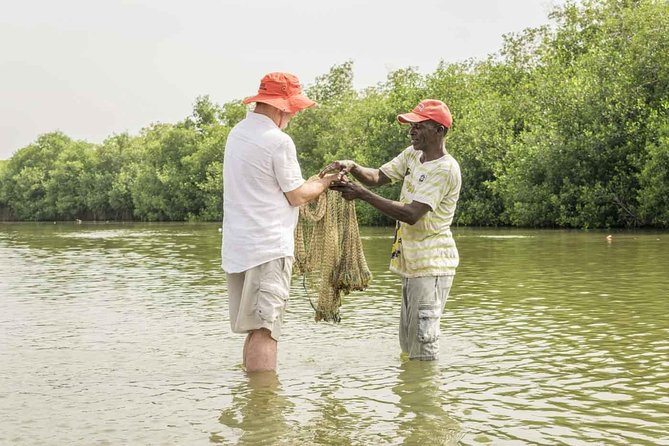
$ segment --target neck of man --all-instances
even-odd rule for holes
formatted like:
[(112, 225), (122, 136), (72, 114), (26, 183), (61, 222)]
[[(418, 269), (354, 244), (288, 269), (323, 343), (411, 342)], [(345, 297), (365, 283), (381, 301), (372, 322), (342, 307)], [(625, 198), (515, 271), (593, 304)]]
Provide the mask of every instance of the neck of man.
[(444, 145), (443, 138), (430, 144), (426, 148), (423, 152), (421, 161), (424, 162), (432, 161), (440, 158), (446, 154), (447, 152)]
[(281, 112), (279, 109), (268, 104), (258, 102), (254, 109), (254, 113), (262, 114), (262, 115), (266, 116), (272, 120), (277, 126), (280, 126), (281, 120)]

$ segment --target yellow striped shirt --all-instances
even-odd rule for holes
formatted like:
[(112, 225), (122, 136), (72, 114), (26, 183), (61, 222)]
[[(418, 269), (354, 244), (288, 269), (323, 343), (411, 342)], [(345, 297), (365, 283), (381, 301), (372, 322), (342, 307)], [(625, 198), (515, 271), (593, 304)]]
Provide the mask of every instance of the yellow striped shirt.
[(431, 209), (419, 221), (412, 225), (398, 221), (389, 270), (407, 278), (426, 276), (454, 275), (459, 262), (458, 251), (450, 229), (461, 187), (461, 177), (459, 163), (448, 153), (438, 159), (421, 163), (422, 152), (415, 150), (410, 146), (392, 160), (382, 166), (380, 170), (393, 182), (404, 179), (399, 201), (407, 204), (415, 201), (427, 204)]

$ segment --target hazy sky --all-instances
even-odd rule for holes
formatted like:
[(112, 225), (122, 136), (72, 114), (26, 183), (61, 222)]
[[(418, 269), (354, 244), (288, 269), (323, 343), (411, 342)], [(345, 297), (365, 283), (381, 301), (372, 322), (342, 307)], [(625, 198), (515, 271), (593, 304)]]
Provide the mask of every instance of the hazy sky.
[(359, 89), (384, 81), (389, 71), (414, 66), (424, 73), (432, 72), (441, 60), (453, 62), (482, 57), (501, 49), (503, 34), (546, 23), (548, 12), (563, 0), (417, 0), (402, 2), (395, 0), (280, 1), (250, 0), (42, 0), (0, 0), (0, 159), (7, 159), (17, 150), (35, 141), (40, 134), (58, 130), (73, 138), (98, 143), (113, 134), (127, 131), (133, 134), (152, 122), (176, 122), (191, 114), (193, 102), (198, 95), (208, 95), (219, 104), (256, 93), (260, 77), (269, 71), (291, 71), (307, 86), (334, 65), (353, 59), (355, 87)]

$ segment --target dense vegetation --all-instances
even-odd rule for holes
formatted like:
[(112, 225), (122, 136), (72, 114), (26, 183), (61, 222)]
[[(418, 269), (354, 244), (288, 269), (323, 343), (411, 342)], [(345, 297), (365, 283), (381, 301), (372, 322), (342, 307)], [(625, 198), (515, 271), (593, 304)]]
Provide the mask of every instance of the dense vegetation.
[[(455, 123), (447, 138), (447, 147), (461, 163), (463, 186), (456, 224), (586, 228), (643, 226), (669, 228), (669, 2), (662, 0), (586, 0), (554, 9), (548, 25), (506, 37), (501, 52), (484, 60), (442, 65), (426, 76), (411, 68), (393, 71), (384, 82), (360, 92), (353, 89), (353, 63), (336, 65), (306, 90), (321, 106), (300, 113), (287, 130), (294, 137), (305, 177), (315, 174), (325, 163), (338, 158), (352, 158), (365, 165), (380, 166), (408, 145), (407, 128), (396, 123), (396, 114), (410, 110), (421, 98), (440, 98), (450, 105)], [(114, 135), (99, 145), (73, 140), (58, 132), (43, 135), (0, 165), (0, 218), (21, 220), (130, 219), (149, 221), (186, 220), (217, 220), (221, 218), (222, 158), (227, 133), (247, 112), (238, 100), (219, 106), (203, 96), (195, 101), (193, 115), (175, 124), (153, 124), (137, 135)], [(364, 205), (358, 205), (362, 224), (388, 224), (388, 219)], [(395, 199), (398, 185), (386, 187), (381, 193)]]

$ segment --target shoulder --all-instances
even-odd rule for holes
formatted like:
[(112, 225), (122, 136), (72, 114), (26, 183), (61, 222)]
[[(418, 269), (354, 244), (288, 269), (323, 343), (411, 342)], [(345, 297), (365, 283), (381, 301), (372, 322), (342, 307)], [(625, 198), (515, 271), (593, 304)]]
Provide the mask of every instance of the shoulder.
[(272, 152), (281, 151), (295, 151), (295, 146), (291, 137), (276, 126), (263, 126), (254, 129), (254, 134), (256, 139), (259, 143), (261, 145)]
[(240, 132), (243, 132), (246, 127), (248, 127), (248, 120), (249, 119), (245, 118), (243, 119), (233, 126), (229, 133), (229, 135), (234, 135)]
[(414, 149), (413, 146), (408, 146), (408, 147), (404, 149), (401, 153), (403, 155), (407, 157), (419, 159), (421, 155), (420, 151)]
[(459, 172), (460, 168), (459, 164), (455, 158), (451, 155), (447, 153), (447, 154), (438, 160), (438, 161), (434, 166), (435, 170), (447, 172)]
[(416, 163), (420, 163), (421, 152), (413, 148), (413, 146), (409, 146), (397, 155), (397, 158), (401, 158), (407, 161), (406, 162), (411, 164)]
[(277, 128), (272, 130), (270, 136), (272, 143), (281, 148), (285, 150), (295, 150), (295, 145), (293, 139), (289, 135), (285, 133), (281, 130)]

